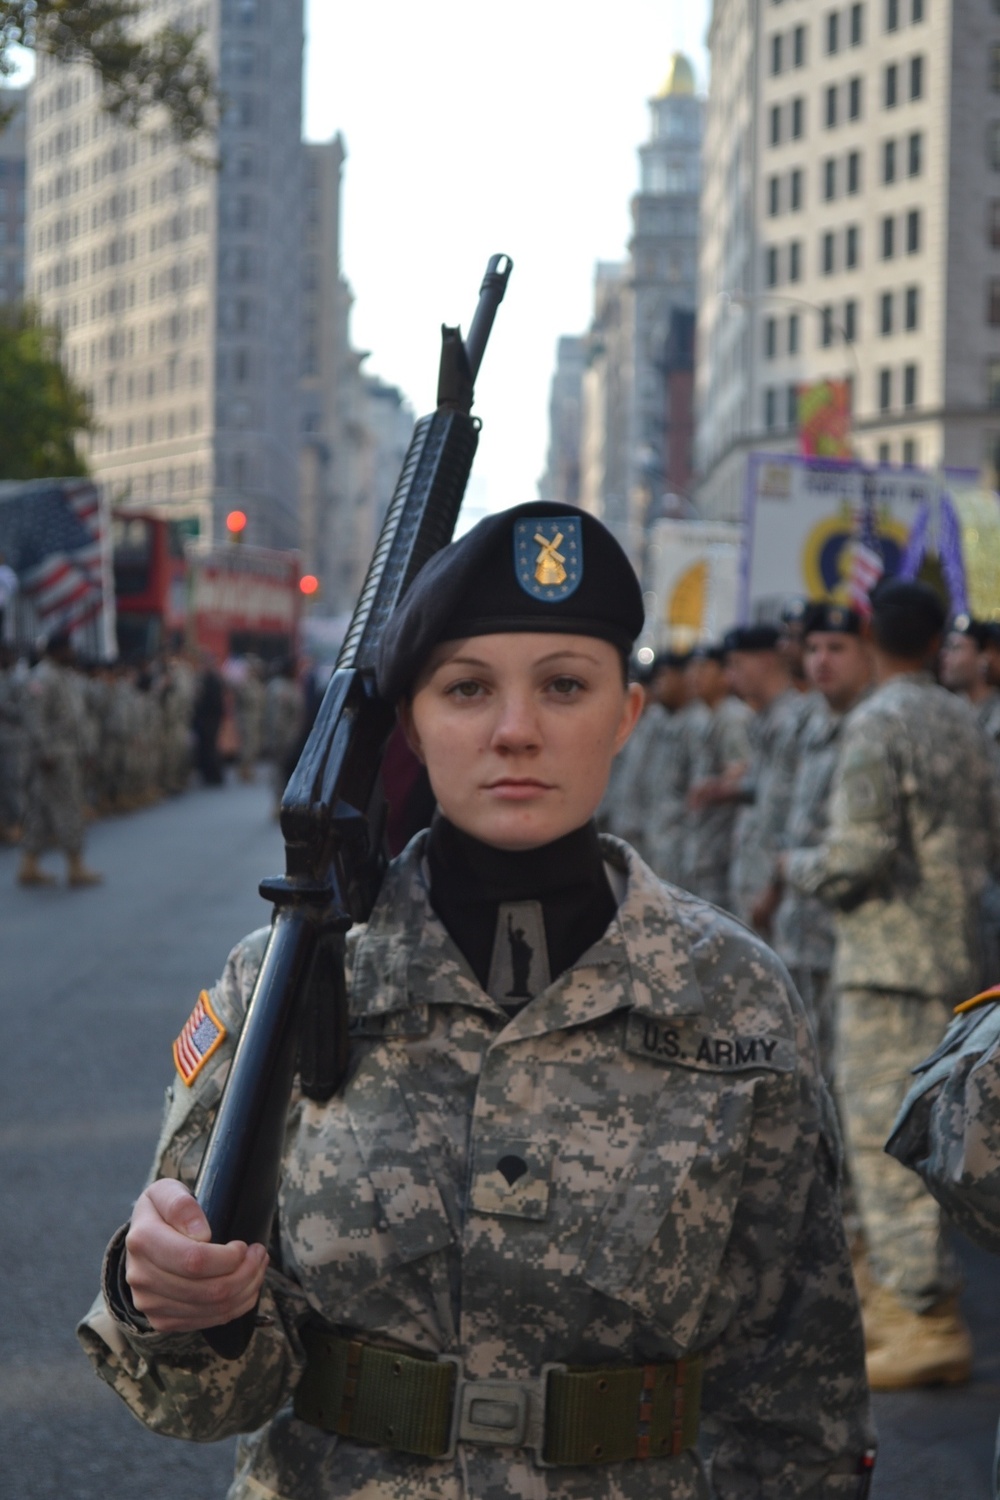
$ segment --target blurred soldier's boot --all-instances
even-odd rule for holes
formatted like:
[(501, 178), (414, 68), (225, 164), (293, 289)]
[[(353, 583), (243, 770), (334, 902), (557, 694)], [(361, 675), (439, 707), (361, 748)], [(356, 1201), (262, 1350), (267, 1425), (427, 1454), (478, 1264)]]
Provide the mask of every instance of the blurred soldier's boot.
[(17, 879), (19, 884), (26, 886), (46, 886), (55, 884), (55, 877), (43, 870), (39, 864), (36, 855), (25, 852), (22, 856), (22, 860)]
[(96, 885), (102, 883), (103, 877), (100, 873), (92, 870), (85, 866), (80, 854), (67, 854), (68, 868), (68, 884), (73, 887), (83, 887)]
[(897, 1390), (941, 1384), (965, 1384), (971, 1376), (973, 1353), (971, 1338), (955, 1297), (945, 1299), (927, 1312), (919, 1314), (908, 1308), (883, 1287), (876, 1287), (864, 1310), (869, 1385), (876, 1391)]

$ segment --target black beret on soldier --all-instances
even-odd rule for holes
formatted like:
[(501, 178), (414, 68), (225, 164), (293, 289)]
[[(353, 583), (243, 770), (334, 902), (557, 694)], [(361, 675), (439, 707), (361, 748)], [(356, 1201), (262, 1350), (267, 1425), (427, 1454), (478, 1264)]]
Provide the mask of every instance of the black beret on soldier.
[(808, 605), (804, 615), (803, 634), (807, 635), (814, 632), (845, 634), (859, 636), (861, 632), (861, 617), (855, 610), (838, 604), (823, 602), (813, 602)]
[(948, 629), (952, 632), (966, 636), (973, 640), (980, 651), (985, 650), (991, 639), (990, 625), (986, 622), (978, 620), (965, 613), (954, 616)]
[(777, 649), (781, 633), (778, 627), (770, 624), (757, 624), (753, 625), (736, 626), (727, 631), (723, 640), (723, 647), (727, 653), (736, 651), (752, 653)]
[(627, 655), (644, 625), (644, 608), (639, 581), (620, 544), (599, 520), (576, 507), (537, 501), (486, 518), (462, 537), (435, 554), (422, 568), (389, 621), (382, 640), (377, 667), (378, 690), (385, 701), (394, 702), (411, 687), (432, 649), (441, 642), (479, 635), (517, 632), (586, 635), (606, 640)]

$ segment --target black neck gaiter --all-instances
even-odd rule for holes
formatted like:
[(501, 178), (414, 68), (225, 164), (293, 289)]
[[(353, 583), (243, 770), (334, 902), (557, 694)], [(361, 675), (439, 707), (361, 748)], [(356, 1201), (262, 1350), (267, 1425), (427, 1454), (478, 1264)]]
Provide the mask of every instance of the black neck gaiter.
[(430, 903), (471, 966), (482, 988), (508, 1010), (516, 1011), (566, 969), (606, 931), (617, 906), (604, 869), (595, 825), (591, 822), (545, 846), (527, 851), (507, 851), (490, 846), (461, 831), (439, 813), (434, 815), (425, 851), (430, 869)]

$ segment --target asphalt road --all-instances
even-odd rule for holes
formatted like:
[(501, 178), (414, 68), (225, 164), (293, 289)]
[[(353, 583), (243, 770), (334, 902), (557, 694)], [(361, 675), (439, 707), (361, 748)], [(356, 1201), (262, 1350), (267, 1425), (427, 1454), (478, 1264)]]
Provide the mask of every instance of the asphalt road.
[[(235, 786), (195, 792), (146, 812), (97, 825), (91, 832), (87, 858), (107, 875), (107, 884), (91, 891), (21, 890), (14, 882), (17, 854), (0, 849), (0, 1058), (4, 1064), (0, 1095), (0, 1496), (27, 1500), (221, 1500), (232, 1470), (232, 1443), (198, 1447), (152, 1436), (139, 1426), (93, 1373), (76, 1344), (73, 1328), (95, 1294), (102, 1250), (142, 1184), (154, 1144), (163, 1088), (172, 1071), (170, 1046), (202, 987), (215, 979), (233, 942), (268, 916), (256, 890), (258, 878), (281, 868), (281, 846), (264, 787)], [(987, 1500), (993, 1435), (1000, 1406), (1000, 1264), (963, 1245), (969, 1281), (965, 1300), (978, 1352), (974, 1382), (966, 1389), (881, 1397), (876, 1403), (881, 1443), (873, 1500)]]

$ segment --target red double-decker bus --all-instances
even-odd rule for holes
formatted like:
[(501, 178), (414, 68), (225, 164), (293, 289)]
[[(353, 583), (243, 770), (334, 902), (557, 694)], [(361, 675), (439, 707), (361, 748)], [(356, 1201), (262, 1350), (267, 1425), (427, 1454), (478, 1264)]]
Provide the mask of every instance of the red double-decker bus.
[(209, 651), (217, 661), (253, 653), (268, 662), (296, 655), (301, 605), (299, 554), (259, 548), (235, 542), (204, 549), (190, 539), (183, 522), (144, 512), (120, 511), (113, 517), (112, 532), (118, 647), (124, 660), (148, 659), (167, 646), (179, 642)]

